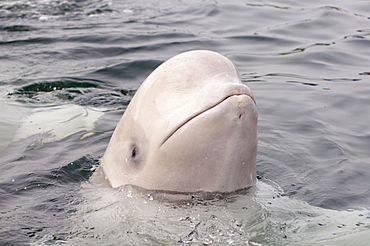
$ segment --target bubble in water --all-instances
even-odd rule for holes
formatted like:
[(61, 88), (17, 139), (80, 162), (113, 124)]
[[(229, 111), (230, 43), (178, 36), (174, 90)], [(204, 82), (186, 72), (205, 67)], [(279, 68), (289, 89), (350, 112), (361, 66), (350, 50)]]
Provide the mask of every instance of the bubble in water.
[(130, 198), (133, 198), (132, 192), (133, 191), (129, 190), (127, 195), (126, 196)]

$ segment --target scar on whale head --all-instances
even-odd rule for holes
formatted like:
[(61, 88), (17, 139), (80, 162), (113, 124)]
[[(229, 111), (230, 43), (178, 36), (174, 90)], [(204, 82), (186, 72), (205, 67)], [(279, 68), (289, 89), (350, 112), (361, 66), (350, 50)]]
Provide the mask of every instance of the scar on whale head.
[(139, 186), (146, 189), (185, 192), (228, 192), (249, 187), (256, 182), (257, 120), (257, 111), (254, 97), (250, 89), (241, 82), (238, 71), (230, 60), (216, 52), (201, 50), (196, 50), (180, 54), (164, 62), (149, 75), (137, 91), (123, 115), (114, 132), (104, 155), (101, 160), (103, 171), (112, 187), (127, 185)]

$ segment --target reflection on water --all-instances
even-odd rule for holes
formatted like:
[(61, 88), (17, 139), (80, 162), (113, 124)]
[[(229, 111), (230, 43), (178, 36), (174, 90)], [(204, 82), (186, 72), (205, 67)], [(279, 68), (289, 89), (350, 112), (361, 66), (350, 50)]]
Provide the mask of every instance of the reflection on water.
[[(367, 1), (314, 1), (297, 3), (292, 1), (248, 1), (224, 2), (195, 0), (183, 2), (168, 0), (156, 2), (138, 1), (21, 0), (0, 2), (0, 153), (0, 236), (2, 243), (18, 244), (32, 242), (51, 244), (65, 242), (92, 243), (99, 238), (99, 243), (112, 242), (116, 239), (125, 242), (155, 244), (208, 244), (235, 244), (248, 242), (252, 245), (311, 244), (333, 245), (348, 244), (365, 245), (369, 238), (370, 175), (368, 150), (370, 141), (369, 108), (370, 6)], [(177, 207), (152, 201), (134, 192), (129, 200), (125, 190), (115, 190), (97, 187), (86, 183), (103, 153), (115, 126), (136, 90), (148, 74), (163, 61), (181, 52), (193, 49), (210, 49), (220, 52), (232, 60), (239, 69), (242, 79), (255, 93), (259, 114), (259, 133), (258, 174), (261, 179), (253, 192), (237, 196), (233, 201), (220, 199), (211, 203)], [(63, 128), (51, 127), (62, 123), (58, 117), (74, 122), (65, 126), (61, 138), (50, 138)], [(91, 108), (100, 115), (87, 113)]]

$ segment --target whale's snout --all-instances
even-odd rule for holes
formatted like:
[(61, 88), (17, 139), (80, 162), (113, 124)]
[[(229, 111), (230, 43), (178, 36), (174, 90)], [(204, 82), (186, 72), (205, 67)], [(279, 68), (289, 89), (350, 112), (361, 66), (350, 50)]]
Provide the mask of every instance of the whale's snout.
[(234, 118), (237, 120), (243, 120), (246, 116), (247, 118), (249, 114), (252, 110), (253, 113), (257, 111), (255, 109), (256, 107), (254, 97), (247, 95), (233, 95), (225, 99), (224, 103), (225, 103), (229, 104), (228, 108), (234, 111)]

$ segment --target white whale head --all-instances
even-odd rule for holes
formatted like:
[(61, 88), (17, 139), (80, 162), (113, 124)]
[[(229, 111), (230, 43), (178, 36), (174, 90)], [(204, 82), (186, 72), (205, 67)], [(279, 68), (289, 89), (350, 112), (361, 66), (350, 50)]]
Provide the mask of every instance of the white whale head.
[(112, 187), (130, 184), (148, 189), (187, 192), (205, 191), (210, 192), (228, 192), (252, 186), (256, 179), (257, 121), (257, 112), (254, 98), (250, 89), (245, 85), (241, 83), (239, 75), (235, 67), (229, 59), (217, 53), (210, 51), (199, 50), (186, 52), (176, 56), (163, 63), (150, 74), (137, 91), (118, 124), (114, 132), (104, 155), (101, 160), (103, 170)]

